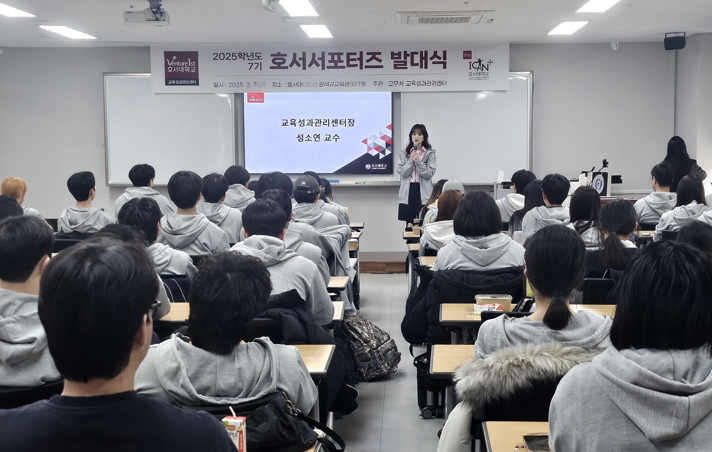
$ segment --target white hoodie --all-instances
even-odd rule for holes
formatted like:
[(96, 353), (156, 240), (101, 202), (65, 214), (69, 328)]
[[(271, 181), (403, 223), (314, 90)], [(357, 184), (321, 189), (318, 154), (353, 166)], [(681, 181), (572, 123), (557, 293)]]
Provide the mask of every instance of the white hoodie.
[(499, 209), (502, 218), (502, 222), (508, 222), (512, 214), (517, 211), (522, 209), (524, 206), (524, 195), (517, 193), (510, 193), (505, 197), (498, 199), (495, 201)]
[(537, 231), (547, 226), (560, 224), (565, 225), (569, 225), (569, 211), (568, 207), (558, 206), (538, 206), (526, 213), (522, 220), (522, 231), (521, 240), (523, 243)]
[(119, 212), (123, 206), (125, 204), (132, 199), (139, 198), (150, 198), (156, 201), (161, 211), (162, 215), (175, 212), (169, 200), (158, 191), (150, 187), (145, 186), (143, 187), (130, 187), (126, 188), (124, 193), (115, 201), (115, 213), (117, 217)]
[(677, 200), (677, 193), (663, 192), (653, 192), (644, 198), (637, 200), (634, 205), (637, 215), (637, 222), (640, 223), (654, 224), (659, 222), (662, 214), (671, 210), (675, 207)]
[(204, 214), (210, 221), (218, 226), (224, 231), (228, 238), (229, 243), (233, 244), (240, 241), (240, 234), (242, 227), (242, 214), (240, 210), (235, 208), (230, 207), (224, 204), (216, 203), (203, 202), (198, 204), (197, 208), (197, 212)]
[(423, 232), (420, 241), (419, 255), (423, 257), (426, 249), (438, 251), (449, 241), (455, 237), (453, 226), (453, 220), (444, 220), (438, 222), (426, 224), (423, 229)]
[(215, 254), (229, 249), (229, 243), (226, 234), (216, 225), (212, 223), (203, 214), (191, 215), (181, 215), (173, 213), (165, 216), (161, 220), (161, 233), (156, 242), (166, 244), (175, 249), (183, 251), (192, 256), (201, 256)]
[(661, 217), (659, 222), (656, 227), (653, 238), (655, 242), (662, 240), (662, 231), (678, 231), (681, 227), (700, 219), (708, 208), (703, 204), (698, 204), (693, 200), (690, 204), (676, 207), (672, 210), (664, 213)]
[(95, 233), (100, 231), (104, 226), (115, 223), (117, 221), (101, 208), (94, 207), (84, 208), (73, 206), (64, 210), (61, 216), (58, 220), (58, 232), (68, 233), (67, 234), (75, 232), (80, 233)]
[(524, 265), (524, 248), (504, 234), (498, 233), (481, 237), (465, 237), (457, 235), (439, 251), (433, 266), (433, 271), (453, 269), (464, 270), (490, 270), (520, 266)]
[(153, 260), (159, 275), (172, 276), (179, 276), (184, 275), (189, 277), (198, 271), (197, 270), (188, 254), (182, 251), (174, 249), (166, 245), (159, 243), (153, 243), (147, 249)]
[(229, 186), (224, 203), (227, 206), (238, 209), (242, 212), (251, 203), (255, 202), (254, 191), (249, 190), (244, 186), (240, 184), (234, 184)]

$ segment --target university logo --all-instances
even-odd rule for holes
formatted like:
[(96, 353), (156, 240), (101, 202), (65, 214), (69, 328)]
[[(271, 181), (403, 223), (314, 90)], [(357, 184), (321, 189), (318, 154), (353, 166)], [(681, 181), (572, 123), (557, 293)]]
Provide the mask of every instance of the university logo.
[(265, 102), (264, 93), (247, 93), (247, 102), (250, 103), (263, 103)]
[(199, 80), (198, 51), (164, 51), (165, 86), (199, 86)]

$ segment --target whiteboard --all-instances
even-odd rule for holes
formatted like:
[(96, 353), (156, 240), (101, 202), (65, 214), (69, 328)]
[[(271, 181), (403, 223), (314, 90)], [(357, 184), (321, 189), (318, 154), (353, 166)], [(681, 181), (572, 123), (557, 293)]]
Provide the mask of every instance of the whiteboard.
[(235, 104), (233, 94), (152, 94), (150, 74), (104, 74), (106, 174), (109, 185), (131, 185), (127, 172), (136, 164), (147, 163), (156, 169), (155, 185), (165, 185), (173, 173), (182, 170), (191, 170), (202, 176), (212, 172), (222, 173), (235, 162)]

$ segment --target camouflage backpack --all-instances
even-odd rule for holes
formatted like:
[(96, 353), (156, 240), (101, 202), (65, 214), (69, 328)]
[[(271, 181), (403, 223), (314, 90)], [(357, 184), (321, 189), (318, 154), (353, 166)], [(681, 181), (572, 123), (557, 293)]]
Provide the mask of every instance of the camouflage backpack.
[(387, 333), (359, 314), (345, 319), (343, 323), (342, 331), (344, 338), (348, 341), (361, 381), (369, 381), (384, 379), (396, 371), (402, 355), (398, 350), (394, 340)]

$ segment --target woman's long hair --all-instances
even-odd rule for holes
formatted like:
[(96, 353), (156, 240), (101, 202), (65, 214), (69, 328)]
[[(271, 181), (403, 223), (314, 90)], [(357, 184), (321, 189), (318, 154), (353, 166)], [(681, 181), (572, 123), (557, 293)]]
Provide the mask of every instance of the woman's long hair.
[(414, 144), (412, 140), (412, 134), (418, 129), (422, 134), (424, 139), (422, 144), (423, 148), (427, 149), (431, 149), (431, 146), (428, 140), (429, 136), (425, 126), (422, 124), (416, 124), (412, 126), (412, 127), (408, 136), (409, 140), (409, 144), (407, 146), (405, 150), (406, 156), (410, 156), (410, 151), (414, 148)]
[(523, 209), (520, 210), (513, 213), (509, 221), (509, 233), (510, 237), (517, 231), (521, 231), (522, 227), (521, 228), (522, 219), (527, 212), (536, 207), (545, 205), (542, 194), (542, 184), (541, 180), (535, 180), (526, 185), (524, 192), (525, 201)]
[(581, 186), (575, 190), (571, 198), (569, 210), (570, 212), (570, 221), (574, 228), (579, 234), (583, 234), (587, 230), (593, 227), (600, 227), (600, 196), (597, 190), (589, 186)]
[(444, 185), (447, 181), (447, 179), (442, 179), (433, 185), (433, 186), (430, 198), (427, 201), (423, 206), (420, 212), (420, 219), (423, 220), (426, 214), (429, 209), (429, 205), (435, 202), (439, 197), (442, 193), (442, 189)]
[(637, 214), (632, 204), (627, 200), (620, 199), (606, 203), (601, 210), (601, 227), (609, 234), (603, 243), (602, 260), (603, 267), (607, 269), (620, 270), (624, 270), (627, 266), (630, 257), (618, 236), (619, 234), (624, 235), (630, 235), (635, 231)]
[(667, 147), (667, 154), (664, 161), (674, 161), (673, 167), (679, 162), (684, 162), (690, 159), (689, 155), (686, 148), (686, 143), (681, 137), (677, 136), (673, 136), (669, 141)]
[(438, 208), (437, 215), (434, 222), (452, 220), (459, 204), (462, 199), (462, 195), (456, 190), (448, 190), (443, 192), (438, 199)]
[(702, 204), (706, 205), (706, 201), (703, 183), (697, 176), (689, 175), (682, 178), (679, 183), (677, 189), (677, 198), (676, 207), (688, 205), (693, 201), (697, 201), (697, 204)]

